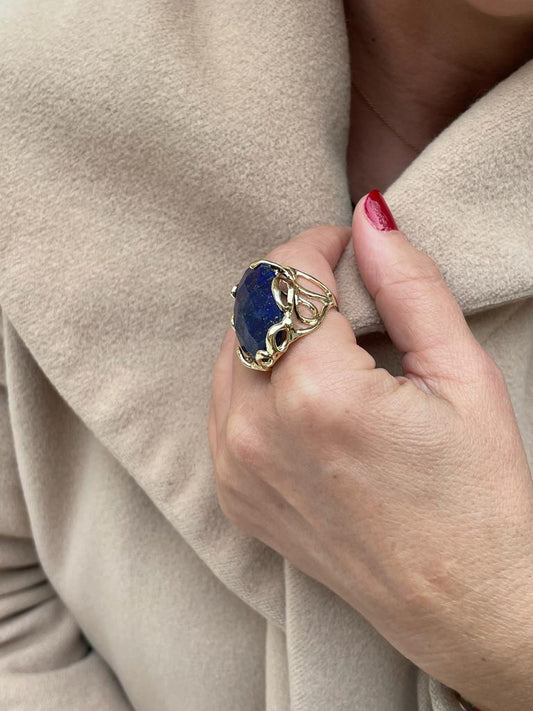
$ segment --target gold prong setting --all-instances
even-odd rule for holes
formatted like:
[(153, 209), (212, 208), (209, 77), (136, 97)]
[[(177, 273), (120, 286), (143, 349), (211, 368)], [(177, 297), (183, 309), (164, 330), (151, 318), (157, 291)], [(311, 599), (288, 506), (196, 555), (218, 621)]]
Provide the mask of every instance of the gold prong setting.
[[(244, 274), (240, 282), (230, 290), (235, 302), (234, 313), (231, 318), (231, 323), (236, 332), (239, 342), (237, 353), (242, 363), (248, 368), (264, 371), (270, 370), (277, 360), (285, 353), (292, 342), (318, 328), (330, 307), (338, 308), (337, 302), (331, 290), (317, 279), (302, 271), (267, 260), (263, 259), (252, 262)], [(302, 279), (313, 283), (320, 291), (315, 293), (300, 283)]]

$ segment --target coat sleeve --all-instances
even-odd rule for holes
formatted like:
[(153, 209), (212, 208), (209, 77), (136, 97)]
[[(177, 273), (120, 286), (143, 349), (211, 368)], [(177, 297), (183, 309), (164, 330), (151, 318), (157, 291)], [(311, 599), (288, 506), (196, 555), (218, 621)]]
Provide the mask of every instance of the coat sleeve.
[(0, 708), (4, 711), (133, 711), (113, 673), (96, 651), (92, 649), (78, 627), (75, 620), (55, 592), (41, 567), (31, 535), (31, 528), (18, 475), (9, 415), (8, 400), (3, 370), (3, 348), (0, 375)]

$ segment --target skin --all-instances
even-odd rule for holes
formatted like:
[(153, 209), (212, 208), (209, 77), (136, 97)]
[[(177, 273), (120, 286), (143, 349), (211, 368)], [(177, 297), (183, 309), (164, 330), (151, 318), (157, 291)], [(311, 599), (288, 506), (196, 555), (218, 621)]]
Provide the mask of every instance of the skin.
[[(232, 328), (226, 334), (214, 371), (209, 426), (209, 437), (221, 509), (237, 527), (263, 541), (360, 612), (406, 657), (486, 711), (522, 711), (533, 706), (533, 535), (533, 483), (503, 374), (475, 339), (432, 259), (415, 249), (400, 231), (380, 232), (367, 220), (361, 199), (355, 211), (352, 227), (318, 226), (275, 248), (267, 258), (311, 273), (336, 291), (333, 269), (351, 238), (360, 271), (394, 345), (403, 353), (403, 377), (393, 377), (359, 346), (347, 318), (332, 309), (317, 332), (292, 344), (270, 374), (247, 370), (235, 356), (236, 340)], [(397, 0), (395, 21), (383, 22), (383, 13), (393, 7), (382, 0), (347, 2), (347, 11), (365, 12), (349, 31), (353, 65), (368, 84), (363, 87), (376, 106), (383, 96), (395, 107), (395, 128), (421, 148), (477, 97), (525, 61), (523, 44), (531, 39), (533, 2), (434, 0), (431, 6), (439, 9), (439, 22), (429, 13), (421, 13), (413, 30), (414, 11), (428, 4), (415, 0)], [(361, 118), (352, 125), (347, 166), (352, 196), (358, 197), (372, 187), (386, 187), (415, 157), (370, 110), (365, 112), (353, 97), (352, 112)], [(384, 41), (355, 42), (355, 38), (372, 24), (389, 33)], [(415, 62), (424, 72), (409, 71), (415, 60), (408, 47), (426, 55)], [(462, 53), (450, 51), (449, 32)], [(432, 31), (433, 45), (420, 39)], [(257, 419), (257, 402), (261, 402), (261, 420)]]
[[(329, 311), (318, 331), (293, 343), (269, 374), (247, 369), (237, 360), (234, 330), (228, 331), (215, 367), (209, 429), (220, 507), (236, 526), (267, 544), (312, 577), (323, 583), (366, 617), (401, 653), (487, 711), (522, 711), (533, 706), (533, 585), (533, 483), (502, 373), (472, 335), (459, 308), (431, 259), (414, 248), (400, 232), (379, 232), (370, 225), (360, 202), (354, 214), (353, 241), (360, 272), (396, 347), (403, 352), (404, 376), (398, 378), (375, 366), (373, 358), (358, 345), (348, 320), (337, 311)], [(351, 236), (347, 227), (320, 226), (271, 251), (269, 258), (310, 272), (335, 291), (333, 269)]]
[[(352, 91), (350, 132), (347, 156), (347, 171), (352, 197), (356, 200), (374, 187), (384, 191), (434, 138), (475, 101), (533, 56), (533, 0), (480, 0), (468, 2), (460, 0), (345, 0), (352, 80), (363, 92), (374, 107), (413, 148), (402, 142), (365, 102), (357, 91)], [(497, 10), (510, 16), (496, 16)]]
[(529, 0), (469, 0), (469, 4), (483, 12), (498, 17), (521, 17), (533, 15), (533, 3)]

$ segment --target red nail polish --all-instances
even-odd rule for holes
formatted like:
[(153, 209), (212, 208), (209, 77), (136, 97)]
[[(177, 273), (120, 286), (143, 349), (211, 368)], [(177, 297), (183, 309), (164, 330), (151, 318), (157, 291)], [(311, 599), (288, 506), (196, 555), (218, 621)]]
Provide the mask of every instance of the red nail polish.
[(372, 190), (367, 196), (364, 203), (365, 213), (374, 227), (381, 231), (388, 231), (397, 230), (398, 228), (390, 210), (382, 194), (377, 190)]

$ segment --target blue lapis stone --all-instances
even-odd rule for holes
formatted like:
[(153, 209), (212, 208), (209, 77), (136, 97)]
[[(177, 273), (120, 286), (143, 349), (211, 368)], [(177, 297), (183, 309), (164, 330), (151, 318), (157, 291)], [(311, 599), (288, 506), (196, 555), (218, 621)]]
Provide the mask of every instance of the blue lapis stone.
[(256, 351), (266, 349), (266, 334), (272, 325), (281, 321), (283, 314), (274, 297), (271, 286), (276, 273), (268, 264), (260, 264), (254, 268), (248, 268), (243, 275), (238, 285), (235, 293), (234, 314), (234, 324), (237, 337), (242, 349), (255, 359)]

